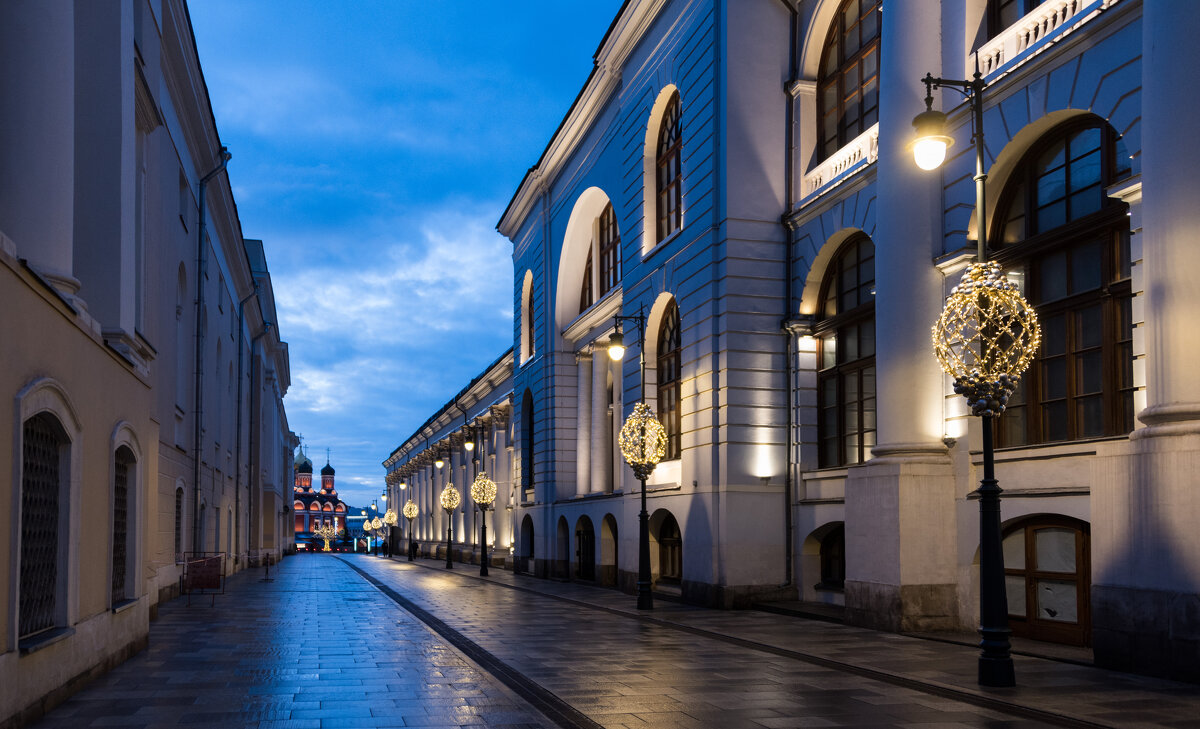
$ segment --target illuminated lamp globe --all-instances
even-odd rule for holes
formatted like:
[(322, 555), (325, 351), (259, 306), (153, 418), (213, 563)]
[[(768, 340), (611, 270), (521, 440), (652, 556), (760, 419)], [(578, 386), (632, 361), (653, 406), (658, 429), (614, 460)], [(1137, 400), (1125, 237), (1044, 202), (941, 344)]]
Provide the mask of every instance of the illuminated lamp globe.
[(625, 347), (623, 341), (623, 334), (618, 328), (610, 337), (607, 347), (607, 351), (609, 356), (612, 361), (621, 361), (625, 352)]
[(953, 140), (945, 134), (945, 127), (946, 117), (944, 113), (930, 109), (916, 116), (913, 121), (913, 125), (916, 131), (916, 139), (911, 145), (916, 163), (922, 170), (933, 170), (940, 166), (945, 159), (947, 150)]
[(419, 512), (418, 508), (414, 501), (410, 499), (403, 507), (403, 513), (406, 519), (411, 520), (417, 517)]
[(383, 523), (389, 527), (394, 526), (398, 523), (398, 517), (396, 513), (393, 509), (388, 509), (383, 518)]
[(954, 391), (967, 399), (973, 415), (985, 417), (997, 417), (1003, 412), (1023, 373), (1030, 365), (1040, 346), (1041, 331), (1036, 313), (996, 262), (972, 263), (952, 292), (932, 332), (935, 354), (943, 370), (955, 379)]
[(622, 426), (619, 435), (619, 445), (623, 458), (629, 465), (638, 479), (645, 481), (666, 454), (667, 440), (665, 430), (651, 408), (645, 402), (640, 402), (635, 405), (633, 411)]
[(468, 439), (464, 443), (464, 447), (466, 451), (470, 452), (474, 450), (475, 444), (473, 440)]
[(440, 503), (442, 508), (448, 512), (450, 512), (457, 508), (461, 503), (461, 497), (459, 492), (454, 488), (453, 484), (447, 484), (440, 495)]
[(434, 466), (439, 469), (443, 468), (444, 464), (444, 460), (440, 457), (438, 457), (435, 461)]
[(470, 494), (473, 501), (481, 508), (486, 509), (491, 507), (497, 495), (497, 489), (496, 485), (486, 474), (486, 472), (480, 472), (476, 477), (470, 488)]
[(383, 521), (377, 516), (371, 521), (373, 529), (380, 530), (383, 526)]

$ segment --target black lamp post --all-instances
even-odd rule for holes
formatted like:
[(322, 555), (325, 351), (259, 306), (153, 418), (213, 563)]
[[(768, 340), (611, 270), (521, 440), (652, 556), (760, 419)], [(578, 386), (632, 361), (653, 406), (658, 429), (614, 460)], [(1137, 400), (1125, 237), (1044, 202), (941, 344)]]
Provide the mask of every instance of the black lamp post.
[(408, 561), (414, 561), (413, 523), (413, 519), (418, 515), (418, 508), (413, 500), (410, 498), (404, 506), (403, 513), (408, 523)]
[[(637, 610), (652, 610), (653, 605), (649, 543), (649, 531), (646, 489), (646, 480), (665, 454), (666, 440), (665, 431), (655, 415), (653, 409), (643, 401), (636, 404), (633, 413), (627, 418), (620, 431), (620, 446), (622, 455), (633, 471), (641, 486), (639, 522), (639, 572), (637, 584)], [(639, 314), (631, 316), (616, 316), (616, 331), (610, 338), (607, 350), (611, 360), (620, 361), (623, 357), (625, 348), (621, 324), (626, 321), (636, 326), (638, 335), (641, 396), (645, 398), (645, 358), (644, 354), (645, 322), (644, 311), (639, 307)]]
[(935, 170), (942, 162), (951, 139), (944, 133), (945, 114), (932, 110), (932, 89), (943, 87), (955, 88), (969, 100), (973, 117), (973, 139), (976, 156), (976, 213), (978, 233), (977, 262), (970, 267), (948, 301), (934, 331), (934, 349), (944, 370), (955, 378), (955, 392), (965, 396), (974, 414), (982, 418), (983, 476), (978, 492), (980, 505), (980, 655), (978, 661), (978, 684), (991, 687), (1015, 686), (1014, 665), (1011, 659), (1001, 532), (1000, 490), (994, 471), (994, 421), (1001, 413), (1040, 344), (1040, 329), (1034, 312), (996, 263), (987, 263), (987, 228), (984, 161), (983, 95), (986, 85), (977, 67), (972, 80), (941, 79), (926, 75), (926, 110), (913, 121), (918, 137), (912, 146), (919, 167)]
[(450, 482), (447, 484), (440, 496), (440, 503), (447, 515), (447, 556), (446, 569), (453, 569), (451, 553), (453, 530), (452, 514), (462, 501), (459, 493)]

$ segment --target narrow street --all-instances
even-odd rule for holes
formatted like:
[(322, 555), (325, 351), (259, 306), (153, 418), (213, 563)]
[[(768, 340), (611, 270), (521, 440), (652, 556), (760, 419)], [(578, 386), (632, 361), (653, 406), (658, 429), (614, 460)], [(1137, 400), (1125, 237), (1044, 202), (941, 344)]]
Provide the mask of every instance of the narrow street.
[(91, 685), (37, 723), (37, 727), (347, 727), (716, 727), (720, 729), (810, 727), (878, 727), (1193, 726), (1200, 704), (1198, 687), (1018, 656), (1018, 687), (984, 692), (973, 685), (974, 650), (948, 644), (752, 611), (714, 611), (659, 601), (652, 616), (634, 611), (632, 596), (582, 585), (532, 579), (496, 569), (488, 580), (477, 577), (477, 567), (456, 564), (451, 572), (435, 561), (406, 562), (365, 556), (316, 554), (288, 557), (265, 583), (260, 569), (230, 578), (225, 595), (176, 600), (164, 606), (151, 631), (151, 648)]

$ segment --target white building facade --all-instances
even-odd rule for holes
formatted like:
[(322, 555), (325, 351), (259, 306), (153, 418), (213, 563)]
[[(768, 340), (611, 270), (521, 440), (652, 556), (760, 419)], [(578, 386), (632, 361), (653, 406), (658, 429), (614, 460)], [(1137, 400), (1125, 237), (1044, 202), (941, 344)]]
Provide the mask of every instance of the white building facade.
[[(631, 590), (637, 575), (638, 486), (615, 445), (620, 424), (640, 399), (654, 406), (669, 436), (668, 454), (647, 484), (654, 590), (729, 608), (781, 596), (840, 606), (850, 623), (903, 631), (974, 629), (978, 620), (978, 488), (983, 435), (932, 354), (930, 328), (976, 249), (979, 225), (989, 226), (989, 258), (999, 261), (1040, 313), (1044, 344), (996, 430), (1010, 624), (1017, 635), (1093, 647), (1101, 665), (1196, 679), (1200, 674), (1200, 547), (1194, 528), (1200, 504), (1190, 484), (1200, 446), (1200, 384), (1187, 373), (1200, 348), (1200, 334), (1188, 323), (1200, 314), (1192, 146), (1183, 137), (1200, 111), (1195, 79), (1187, 76), (1197, 15), (1184, 3), (1056, 0), (632, 0), (623, 6), (595, 54), (595, 70), (498, 222), (514, 247), (514, 344), (511, 379), (512, 512), (514, 561), (537, 575), (590, 580)], [(955, 145), (938, 171), (922, 172), (912, 160), (913, 118), (925, 109), (925, 76), (969, 80), (978, 63), (983, 80), (987, 221), (975, 219), (975, 160), (968, 102), (954, 91), (935, 90), (932, 107), (947, 112)], [(605, 354), (619, 322), (628, 352), (618, 363)]]
[(0, 366), (4, 418), (0, 418), (0, 462), (12, 465), (2, 485), (8, 505), (0, 550), (0, 578), (6, 597), (0, 607), (0, 725), (24, 723), (52, 707), (89, 679), (143, 648), (159, 602), (177, 594), (187, 552), (222, 553), (226, 572), (279, 553), (291, 534), (281, 526), (293, 443), (282, 401), (289, 384), (287, 345), (279, 339), (270, 278), (260, 241), (244, 241), (184, 1), (132, 0), (117, 3), (19, 2), (0, 4), (0, 173), (0, 336), (7, 345)]

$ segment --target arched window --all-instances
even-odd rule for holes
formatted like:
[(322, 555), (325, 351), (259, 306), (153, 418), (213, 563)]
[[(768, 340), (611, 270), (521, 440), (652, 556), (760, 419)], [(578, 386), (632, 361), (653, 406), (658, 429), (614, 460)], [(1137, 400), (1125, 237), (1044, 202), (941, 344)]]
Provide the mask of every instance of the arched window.
[(531, 271), (526, 271), (522, 287), (521, 302), (520, 341), (521, 365), (533, 358), (535, 343), (535, 329), (533, 319), (534, 315), (533, 298), (533, 277)]
[(663, 314), (658, 333), (656, 366), (658, 413), (667, 435), (667, 447), (665, 460), (680, 458), (681, 450), (680, 444), (681, 422), (680, 393), (681, 348), (680, 335), (680, 318), (677, 304), (672, 299)]
[(611, 290), (616, 288), (621, 278), (620, 239), (615, 212), (610, 201), (597, 220), (597, 247), (599, 255), (600, 265), (598, 280), (599, 284), (599, 297), (603, 297)]
[(59, 588), (60, 571), (65, 569), (62, 558), (65, 550), (59, 547), (64, 530), (62, 488), (65, 477), (66, 461), (62, 454), (69, 442), (66, 432), (56, 417), (43, 411), (25, 421), (22, 429), (20, 581), (18, 615), (18, 638), (24, 638), (55, 627), (61, 611)]
[(843, 0), (828, 34), (823, 50), (818, 82), (818, 157), (823, 160), (864, 132), (878, 121), (880, 30), (880, 0)]
[(1115, 133), (1099, 119), (1070, 122), (1052, 131), (1023, 159), (1002, 196), (992, 231), (993, 255), (1023, 287), (1025, 295), (1037, 309), (1042, 328), (1042, 347), (999, 421), (998, 445), (1009, 446), (1126, 434), (1133, 429), (1132, 291), (1127, 206), (1105, 194), (1105, 187), (1129, 173), (1128, 157), (1119, 153)]
[(1013, 634), (1036, 639), (1086, 646), (1090, 636), (1090, 531), (1087, 523), (1067, 517), (1040, 516), (1007, 527), (1003, 540), (1003, 548), (1009, 621)]
[(866, 235), (856, 235), (841, 246), (826, 272), (821, 291), (822, 318), (814, 328), (818, 343), (818, 409), (819, 466), (829, 467), (863, 463), (868, 457), (875, 442), (876, 420), (875, 370), (874, 265), (874, 245)]
[[(598, 298), (602, 298), (619, 284), (621, 278), (620, 239), (615, 212), (610, 201), (594, 222), (592, 235), (586, 260), (581, 287), (580, 304), (580, 313), (590, 307)], [(595, 282), (593, 281), (593, 261), (598, 259), (600, 263)]]
[(535, 492), (534, 469), (534, 450), (533, 446), (534, 436), (534, 406), (532, 393), (527, 389), (523, 395), (521, 420), (522, 426), (521, 459), (522, 474), (521, 472), (523, 501), (532, 501)]
[(681, 228), (682, 213), (681, 204), (681, 154), (680, 99), (677, 91), (669, 101), (664, 111), (658, 135), (656, 157), (657, 231), (656, 242), (661, 242)]
[(127, 588), (127, 572), (129, 552), (128, 546), (130, 489), (135, 463), (134, 453), (127, 447), (123, 446), (117, 449), (114, 459), (114, 475), (111, 570), (111, 604), (115, 605), (128, 599)]

